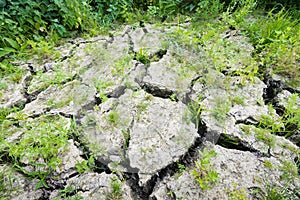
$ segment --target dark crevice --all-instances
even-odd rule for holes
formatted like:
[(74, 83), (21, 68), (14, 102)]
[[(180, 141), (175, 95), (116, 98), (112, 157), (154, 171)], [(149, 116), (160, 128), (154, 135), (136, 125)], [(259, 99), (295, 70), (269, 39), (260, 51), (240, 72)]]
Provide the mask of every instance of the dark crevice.
[(298, 90), (294, 88), (287, 86), (283, 86), (283, 88), (281, 89), (289, 91), (291, 93), (296, 93), (300, 95), (300, 90)]
[[(194, 92), (193, 88), (197, 81), (199, 81), (199, 79), (203, 78), (203, 75), (199, 75), (197, 76), (191, 80), (188, 90), (189, 91), (184, 94), (184, 98), (182, 100), (183, 103), (187, 105), (191, 103), (192, 102), (191, 95), (195, 93), (195, 90)], [(203, 72), (206, 73), (208, 72)]]
[(264, 81), (267, 86), (268, 87), (264, 89), (263, 100), (264, 98), (265, 104), (273, 103), (274, 99), (277, 95), (279, 93), (283, 90), (283, 85), (280, 81), (274, 80), (273, 79), (269, 77), (265, 77), (265, 79)]
[(149, 55), (149, 58), (151, 62), (156, 62), (163, 58), (163, 56), (167, 54), (167, 50), (165, 49), (162, 49), (158, 50), (158, 51), (154, 53)]
[(142, 29), (145, 34), (149, 33), (148, 32), (148, 30), (143, 26), (140, 27), (144, 27)]
[(255, 126), (259, 124), (259, 121), (258, 121), (254, 118), (251, 116), (247, 117), (246, 119), (242, 120), (236, 120), (235, 123), (236, 125), (240, 124), (251, 125), (255, 125)]
[(107, 49), (109, 44), (112, 44), (114, 41), (114, 37), (111, 33), (110, 36), (108, 40), (106, 40), (106, 43), (102, 46), (106, 49)]
[(33, 75), (36, 75), (36, 71), (34, 71), (34, 69), (32, 65), (33, 64), (28, 64), (28, 68), (29, 72)]
[[(120, 86), (113, 90), (113, 91), (105, 93), (105, 97), (110, 98), (120, 98), (121, 96), (125, 94), (126, 86), (122, 85), (120, 85)], [(87, 107), (82, 108), (85, 110), (89, 110), (94, 109), (92, 108), (96, 105), (99, 105), (103, 103), (103, 101), (100, 96), (99, 93), (97, 93), (94, 98), (95, 98), (95, 102), (93, 103), (94, 104)]]
[(109, 98), (118, 98), (124, 94), (125, 94), (125, 89), (127, 88), (123, 85), (118, 86), (117, 88), (110, 92), (105, 95)]
[(96, 43), (100, 41), (104, 41), (109, 42), (109, 43), (113, 41), (112, 35), (110, 33), (110, 40), (104, 39), (106, 38), (101, 38), (93, 40), (84, 40), (82, 41), (70, 40), (67, 42), (75, 46), (71, 47), (71, 50), (68, 56), (64, 56), (60, 61), (62, 61), (72, 57), (74, 53), (75, 49), (77, 49), (81, 44), (85, 44)]
[(174, 99), (175, 101), (179, 101), (178, 100), (176, 96), (176, 93), (174, 91), (166, 89), (163, 89), (157, 86), (155, 86), (149, 83), (150, 84), (146, 83), (142, 83), (144, 84), (141, 86), (143, 90), (152, 95), (156, 97), (167, 99), (175, 98)]
[(258, 156), (263, 157), (269, 157), (271, 156), (270, 153), (266, 154), (261, 152), (256, 149), (255, 149), (250, 145), (246, 142), (241, 140), (240, 138), (228, 135), (221, 133), (218, 141), (216, 144), (228, 149), (233, 149), (243, 151), (247, 151), (252, 153)]
[(72, 114), (68, 114), (61, 112), (58, 113), (58, 114), (66, 118), (73, 119), (74, 116)]

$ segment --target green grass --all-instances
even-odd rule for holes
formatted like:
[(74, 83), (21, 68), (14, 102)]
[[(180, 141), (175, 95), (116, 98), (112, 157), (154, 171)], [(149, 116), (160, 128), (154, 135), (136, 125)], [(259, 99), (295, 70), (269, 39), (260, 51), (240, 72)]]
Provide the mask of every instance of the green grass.
[(9, 60), (2, 60), (4, 61), (0, 62), (0, 78), (3, 79), (7, 79), (7, 80), (19, 83), (20, 82), (22, 78), (25, 73), (25, 71), (19, 67), (17, 66), (12, 65)]
[(111, 179), (110, 185), (111, 189), (111, 192), (108, 192), (105, 199), (108, 200), (121, 200), (122, 198), (122, 182), (116, 179), (117, 178), (112, 178), (114, 179)]
[(269, 106), (270, 114), (268, 115), (262, 115), (260, 119), (260, 122), (259, 127), (265, 129), (269, 131), (273, 134), (282, 135), (286, 137), (289, 137), (295, 134), (300, 128), (300, 107), (297, 105), (299, 97), (298, 94), (293, 94), (287, 99), (286, 103), (282, 116), (276, 116), (275, 114), (275, 110), (271, 105)]
[(256, 47), (256, 53), (258, 61), (268, 70), (272, 70), (274, 73), (282, 75), (291, 79), (289, 83), (293, 86), (299, 85), (300, 67), (299, 59), (300, 57), (300, 27), (299, 20), (293, 18), (292, 14), (284, 9), (281, 9), (278, 13), (274, 13), (272, 9), (266, 16), (258, 16), (252, 21), (245, 23), (246, 34), (250, 37), (251, 41)]
[(119, 113), (118, 115), (117, 111), (114, 110), (110, 112), (107, 117), (108, 122), (112, 125), (115, 125), (119, 122), (120, 118)]
[[(5, 156), (9, 163), (11, 163), (17, 171), (23, 172), (26, 176), (39, 179), (39, 183), (36, 187), (38, 188), (42, 186), (47, 187), (44, 181), (51, 171), (55, 170), (58, 165), (62, 163), (59, 154), (63, 148), (67, 145), (69, 131), (67, 125), (67, 120), (56, 116), (43, 116), (41, 117), (26, 123), (18, 130), (23, 132), (19, 140), (18, 141), (8, 142), (6, 140), (10, 135), (6, 133), (14, 134), (14, 132), (7, 132), (12, 126), (2, 126), (1, 136), (2, 142), (1, 149), (0, 149), (2, 156)], [(34, 170), (29, 170), (24, 166), (31, 166)]]

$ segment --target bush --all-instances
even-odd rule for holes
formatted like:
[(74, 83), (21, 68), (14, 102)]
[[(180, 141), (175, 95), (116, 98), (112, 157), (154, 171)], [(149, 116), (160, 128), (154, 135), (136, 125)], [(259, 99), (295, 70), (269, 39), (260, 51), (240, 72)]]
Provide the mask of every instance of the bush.
[(60, 37), (69, 35), (69, 31), (77, 30), (81, 31), (86, 29), (93, 24), (93, 17), (90, 12), (90, 8), (85, 0), (21, 0), (3, 1), (0, 4), (2, 11), (0, 17), (1, 24), (0, 29), (0, 47), (2, 51), (0, 57), (11, 52), (14, 52), (20, 49), (23, 44), (29, 39), (33, 39), (37, 40), (42, 36), (44, 37), (53, 34), (58, 34)]

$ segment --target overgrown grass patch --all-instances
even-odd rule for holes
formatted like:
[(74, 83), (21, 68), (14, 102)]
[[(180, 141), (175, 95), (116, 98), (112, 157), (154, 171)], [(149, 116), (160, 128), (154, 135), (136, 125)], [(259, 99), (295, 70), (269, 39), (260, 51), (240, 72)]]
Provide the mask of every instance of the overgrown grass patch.
[(264, 66), (268, 71), (272, 71), (277, 74), (283, 75), (291, 79), (290, 84), (293, 86), (299, 85), (298, 77), (300, 76), (300, 27), (299, 20), (292, 17), (292, 14), (284, 9), (283, 9), (278, 12), (274, 14), (273, 9), (265, 16), (257, 16), (252, 20), (250, 22), (246, 23), (244, 27), (251, 40), (251, 42), (255, 45), (256, 49), (257, 58), (263, 67)]
[[(12, 128), (2, 126), (1, 134), (2, 142), (1, 149), (0, 149), (2, 156), (5, 156), (7, 161), (18, 171), (20, 171), (32, 178), (37, 178), (40, 180), (37, 188), (42, 186), (47, 187), (45, 183), (45, 178), (61, 163), (61, 159), (59, 155), (61, 151), (68, 143), (69, 126), (70, 124), (69, 120), (58, 116), (43, 116), (36, 119), (18, 123), (22, 126), (18, 129), (21, 133), (18, 140), (13, 140), (9, 142), (7, 140), (11, 136), (6, 134), (7, 128)], [(12, 133), (15, 134), (19, 131)]]

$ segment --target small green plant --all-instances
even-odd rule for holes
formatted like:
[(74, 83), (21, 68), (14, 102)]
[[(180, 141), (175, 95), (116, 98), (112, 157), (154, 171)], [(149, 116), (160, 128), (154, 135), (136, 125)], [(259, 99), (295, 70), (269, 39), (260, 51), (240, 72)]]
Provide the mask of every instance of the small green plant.
[(109, 87), (114, 85), (115, 84), (111, 81), (107, 81), (99, 79), (98, 79), (94, 81), (94, 85), (96, 88), (98, 93), (99, 99), (100, 97), (101, 102), (106, 102), (104, 101), (108, 100), (108, 98), (105, 92), (105, 90)]
[(88, 160), (85, 160), (81, 162), (75, 164), (75, 166), (77, 169), (77, 170), (79, 173), (83, 173), (89, 171), (90, 169), (95, 167), (95, 161), (93, 156), (90, 156)]
[(279, 168), (282, 173), (281, 176), (282, 179), (288, 182), (292, 181), (293, 180), (298, 177), (299, 178), (298, 170), (296, 165), (292, 162), (288, 161), (283, 161), (282, 165)]
[(275, 137), (275, 136), (271, 134), (268, 130), (259, 128), (255, 128), (254, 131), (256, 134), (256, 138), (260, 141), (264, 142), (267, 145), (272, 148), (274, 147), (276, 142)]
[(235, 97), (231, 97), (230, 99), (233, 104), (241, 105), (245, 105), (245, 98), (241, 96), (233, 96)]
[(115, 62), (115, 64), (113, 68), (111, 69), (112, 75), (116, 75), (123, 78), (127, 69), (130, 67), (130, 61), (132, 60), (132, 56), (128, 55), (127, 55), (125, 56), (124, 56)]
[(116, 179), (118, 178), (115, 178), (111, 180), (110, 186), (112, 191), (106, 196), (106, 200), (121, 200), (122, 198), (122, 182), (118, 180)]
[(265, 160), (263, 163), (265, 167), (269, 168), (270, 169), (274, 168), (273, 164), (271, 164), (273, 163), (268, 160)]
[(175, 101), (176, 103), (176, 98), (177, 98), (175, 93), (171, 94), (173, 95), (169, 95), (171, 96), (169, 97), (171, 101)]
[(265, 190), (259, 189), (253, 193), (253, 197), (254, 195), (257, 199), (268, 200), (291, 200), (298, 199), (297, 194), (297, 189), (294, 190), (296, 191), (291, 191), (288, 186), (289, 185), (276, 185), (273, 183), (267, 183), (266, 186)]
[(212, 189), (214, 184), (216, 184), (219, 178), (217, 172), (213, 170), (213, 165), (210, 163), (211, 159), (217, 155), (215, 151), (211, 150), (209, 150), (205, 148), (203, 151), (204, 152), (198, 152), (201, 154), (201, 158), (195, 162), (195, 168), (191, 173), (196, 181), (199, 183), (200, 188), (204, 190), (207, 189)]
[(187, 168), (182, 164), (178, 163), (179, 174), (180, 173), (181, 174), (185, 171), (189, 169)]
[[(53, 199), (54, 200), (63, 200), (61, 199), (68, 200), (80, 200), (85, 198), (81, 196), (80, 197), (77, 193), (77, 191), (73, 186), (69, 186), (64, 189), (60, 190), (60, 196)], [(69, 194), (72, 194), (70, 193), (75, 193), (75, 195), (69, 196)]]
[(141, 48), (140, 49), (138, 53), (136, 53), (136, 60), (138, 60), (140, 62), (144, 64), (148, 64), (150, 63), (150, 59), (147, 51), (145, 50), (147, 49)]
[(248, 200), (247, 196), (247, 192), (246, 192), (245, 188), (238, 189), (236, 184), (234, 183), (232, 184), (234, 188), (227, 191), (228, 197), (229, 200)]
[(192, 102), (188, 104), (188, 108), (190, 115), (191, 120), (195, 125), (197, 130), (199, 129), (201, 121), (199, 120), (201, 120), (200, 116), (201, 118), (201, 114), (203, 110), (203, 109), (202, 105), (195, 102)]
[[(0, 200), (1, 198), (5, 199), (5, 200), (10, 198), (12, 193), (15, 191), (16, 191), (20, 188), (14, 186), (14, 181), (17, 181), (16, 178), (13, 173), (15, 173), (14, 172), (13, 168), (4, 165), (3, 167), (1, 164), (0, 169), (0, 181), (1, 179), (0, 188)], [(1, 162), (1, 158), (0, 160)]]
[(108, 114), (108, 122), (113, 125), (116, 125), (118, 123), (119, 119), (119, 114), (114, 110), (112, 111)]

